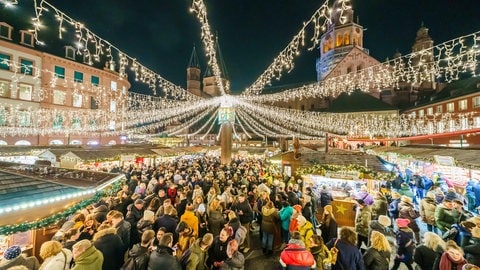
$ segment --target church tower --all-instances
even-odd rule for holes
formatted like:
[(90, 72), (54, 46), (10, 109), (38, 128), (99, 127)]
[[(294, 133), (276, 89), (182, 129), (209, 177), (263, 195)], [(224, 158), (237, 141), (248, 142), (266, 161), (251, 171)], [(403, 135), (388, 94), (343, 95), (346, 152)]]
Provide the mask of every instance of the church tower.
[[(320, 58), (316, 60), (317, 81), (323, 80), (331, 71), (352, 49), (357, 48), (364, 51), (368, 54), (367, 50), (363, 48), (363, 26), (353, 22), (353, 9), (351, 8), (342, 11), (342, 0), (336, 0), (332, 7), (331, 23), (327, 27), (327, 31), (321, 36), (320, 47)], [(357, 68), (365, 68), (365, 66), (357, 66)]]
[[(428, 28), (424, 26), (423, 21), (421, 26), (417, 32), (416, 36), (415, 41), (412, 47), (412, 53), (417, 53), (421, 51), (426, 50), (422, 53), (412, 58), (412, 64), (418, 67), (419, 71), (418, 74), (424, 74), (423, 72), (426, 71), (425, 74), (431, 73), (427, 71), (429, 71), (434, 61), (434, 56), (433, 51), (434, 41), (430, 36), (428, 32)], [(434, 75), (428, 75), (430, 76), (429, 80), (425, 80), (419, 85), (414, 85), (414, 88), (417, 88), (420, 92), (426, 89), (430, 90), (435, 88), (435, 80)]]
[(187, 70), (187, 88), (186, 90), (191, 93), (198, 96), (202, 96), (201, 85), (201, 79), (200, 77), (201, 71), (197, 54), (195, 46), (194, 45)]
[[(210, 66), (208, 66), (205, 72), (203, 80), (203, 92), (208, 95), (213, 97), (214, 96), (220, 96), (221, 94), (220, 90), (215, 80), (214, 74)], [(219, 62), (218, 64), (219, 66), (222, 77), (221, 80), (226, 94), (230, 93), (229, 88), (229, 80), (227, 70), (223, 59), (218, 40), (217, 36), (215, 45), (216, 51), (216, 55)]]

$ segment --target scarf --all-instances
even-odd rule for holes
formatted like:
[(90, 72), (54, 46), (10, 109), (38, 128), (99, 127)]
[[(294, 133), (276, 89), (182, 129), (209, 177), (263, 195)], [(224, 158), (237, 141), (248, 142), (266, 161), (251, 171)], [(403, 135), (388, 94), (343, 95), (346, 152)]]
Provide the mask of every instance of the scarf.
[(448, 269), (448, 270), (452, 269), (452, 266), (456, 266), (456, 268), (454, 269), (461, 270), (462, 270), (463, 265), (464, 265), (467, 263), (465, 259), (462, 257), (462, 259), (458, 261), (453, 261), (450, 257), (447, 252), (444, 252), (440, 260), (439, 267), (441, 269)]

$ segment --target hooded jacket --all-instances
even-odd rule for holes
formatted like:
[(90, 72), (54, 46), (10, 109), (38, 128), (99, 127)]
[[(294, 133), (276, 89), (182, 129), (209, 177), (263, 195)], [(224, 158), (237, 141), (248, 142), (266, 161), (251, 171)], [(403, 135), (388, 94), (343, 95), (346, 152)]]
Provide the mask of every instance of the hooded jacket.
[(266, 206), (262, 207), (262, 225), (261, 223), (262, 228), (262, 232), (264, 232), (270, 234), (274, 234), (275, 230), (276, 223), (278, 222), (279, 218), (278, 212), (276, 208), (268, 208)]
[(102, 252), (104, 259), (102, 270), (117, 270), (123, 265), (124, 261), (124, 249), (123, 244), (120, 238), (116, 233), (115, 228), (109, 228), (98, 231), (95, 235), (93, 244), (98, 250)]
[(205, 251), (201, 249), (200, 243), (202, 239), (197, 239), (194, 243), (190, 248), (191, 252), (190, 256), (188, 259), (187, 263), (186, 270), (204, 270), (209, 269), (207, 266), (206, 262), (208, 258), (208, 250), (205, 250)]
[(314, 233), (314, 231), (312, 223), (308, 221), (306, 221), (306, 223), (302, 226), (299, 225), (298, 230), (299, 231), (306, 248), (309, 250), (310, 242), (309, 240)]
[(425, 197), (421, 200), (420, 205), (420, 214), (422, 218), (422, 221), (430, 225), (435, 225), (435, 213), (436, 203), (434, 199), (429, 197)]
[(416, 221), (416, 219), (420, 216), (418, 212), (415, 210), (413, 205), (407, 202), (401, 201), (399, 204), (399, 218), (402, 218), (410, 220), (408, 227), (412, 229), (415, 232), (421, 231), (420, 230)]
[(175, 256), (173, 256), (173, 251), (170, 247), (164, 246), (158, 246), (157, 250), (152, 252), (150, 255), (148, 265), (148, 270), (166, 269), (171, 270), (181, 270), (181, 267)]
[(193, 211), (192, 211), (186, 210), (182, 216), (181, 215), (180, 221), (183, 221), (189, 225), (189, 227), (193, 229), (195, 237), (196, 236), (198, 236), (199, 222), (197, 215), (196, 217)]
[(280, 264), (288, 270), (302, 270), (315, 269), (316, 265), (315, 259), (311, 253), (305, 248), (301, 246), (294, 244), (288, 244), (286, 248), (281, 252), (280, 257)]
[(282, 208), (281, 208), (279, 212), (279, 217), (281, 221), (281, 226), (283, 230), (287, 231), (289, 230), (290, 220), (293, 213), (293, 209), (291, 206), (287, 206)]
[(148, 249), (147, 247), (141, 246), (141, 244), (136, 244), (132, 247), (133, 248), (129, 250), (128, 255), (129, 258), (134, 258), (135, 262), (136, 270), (146, 270), (148, 265), (149, 254)]
[(75, 266), (70, 270), (102, 270), (103, 260), (104, 262), (104, 257), (101, 251), (97, 250), (95, 246), (92, 246), (88, 248), (81, 254), (75, 259)]
[(55, 255), (46, 258), (40, 267), (40, 270), (51, 270), (49, 269), (56, 270), (66, 270), (70, 269), (70, 264), (72, 260), (72, 251), (69, 250), (65, 248), (63, 248), (61, 252), (60, 252)]

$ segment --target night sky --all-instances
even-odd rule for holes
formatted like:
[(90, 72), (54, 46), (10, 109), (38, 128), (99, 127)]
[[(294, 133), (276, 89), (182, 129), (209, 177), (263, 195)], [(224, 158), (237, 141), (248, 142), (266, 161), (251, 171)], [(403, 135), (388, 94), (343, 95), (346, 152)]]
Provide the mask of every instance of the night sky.
[[(203, 45), (200, 39), (199, 24), (195, 14), (188, 12), (192, 0), (137, 0), (133, 1), (113, 0), (85, 0), (79, 1), (49, 0), (48, 2), (76, 20), (82, 22), (92, 31), (171, 82), (184, 87), (186, 70), (193, 46), (196, 44), (203, 71), (206, 62), (203, 56)], [(314, 0), (205, 0), (211, 29), (218, 33), (220, 45), (231, 83), (232, 93), (238, 93), (253, 83), (300, 29), (303, 21), (309, 20), (314, 11), (321, 6), (322, 1)], [(393, 55), (397, 50), (403, 54), (409, 54), (417, 31), (423, 22), (430, 30), (430, 34), (436, 44), (480, 30), (480, 19), (477, 14), (480, 9), (480, 0), (353, 0), (354, 17), (368, 30), (364, 34), (364, 47), (369, 49), (372, 56), (382, 62)], [(308, 82), (316, 81), (315, 61), (319, 54), (318, 50), (308, 52), (309, 43), (295, 62), (296, 68), (274, 85)]]

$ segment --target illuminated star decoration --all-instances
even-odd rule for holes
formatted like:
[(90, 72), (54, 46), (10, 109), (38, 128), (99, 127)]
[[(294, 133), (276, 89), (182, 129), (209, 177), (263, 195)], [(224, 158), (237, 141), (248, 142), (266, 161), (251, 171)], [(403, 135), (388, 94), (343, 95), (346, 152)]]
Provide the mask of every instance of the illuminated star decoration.
[(340, 213), (345, 214), (346, 209), (347, 210), (344, 206), (343, 204), (338, 204), (340, 205), (336, 206), (337, 210), (337, 213)]

